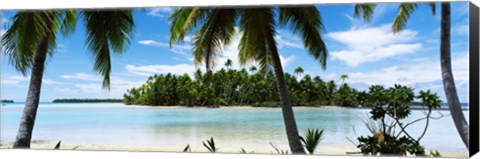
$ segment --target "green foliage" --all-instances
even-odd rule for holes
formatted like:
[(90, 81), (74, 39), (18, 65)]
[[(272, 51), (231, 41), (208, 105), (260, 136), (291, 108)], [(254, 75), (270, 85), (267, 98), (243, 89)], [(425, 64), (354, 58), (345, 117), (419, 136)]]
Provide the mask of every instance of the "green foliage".
[(121, 54), (125, 51), (131, 40), (134, 32), (133, 9), (129, 9), (127, 10), (109, 11), (87, 10), (81, 12), (85, 24), (86, 32), (86, 45), (94, 58), (94, 70), (103, 77), (103, 83), (101, 87), (110, 89), (111, 58), (111, 53)]
[(249, 153), (253, 154), (255, 152), (253, 151), (248, 152), (244, 149), (242, 147), (240, 153), (245, 153), (243, 154)]
[[(280, 105), (276, 83), (276, 79), (273, 73), (268, 71), (257, 71), (254, 67), (249, 70), (245, 69), (238, 70), (230, 69), (221, 69), (215, 72), (210, 71), (204, 72), (197, 70), (192, 78), (188, 74), (180, 75), (166, 74), (156, 75), (149, 77), (145, 84), (137, 88), (128, 89), (124, 96), (124, 104), (173, 106), (177, 105), (186, 106), (203, 106), (212, 107), (238, 105), (249, 105), (263, 107), (275, 107)], [(337, 105), (353, 107), (359, 105), (357, 94), (359, 93), (356, 89), (349, 87), (348, 83), (343, 83), (338, 90), (334, 81), (325, 82), (318, 76), (312, 77), (308, 74), (299, 80), (294, 76), (289, 73), (285, 73), (285, 79), (293, 105), (302, 106)]]
[(305, 139), (302, 137), (300, 137), (300, 138), (303, 143), (305, 148), (309, 153), (309, 154), (313, 154), (316, 148), (320, 142), (323, 138), (322, 138), (324, 130), (323, 129), (319, 131), (319, 129), (307, 129), (307, 131), (305, 135), (306, 139)]
[[(386, 155), (405, 155), (410, 154), (418, 156), (422, 156), (425, 155), (424, 147), (420, 145), (420, 141), (427, 130), (431, 112), (432, 109), (440, 107), (441, 102), (438, 96), (429, 91), (420, 91), (418, 96), (415, 96), (413, 89), (405, 86), (397, 85), (387, 89), (381, 86), (371, 86), (368, 93), (362, 93), (362, 98), (372, 106), (370, 113), (372, 122), (365, 124), (372, 134), (373, 135), (367, 137), (361, 136), (357, 138), (359, 142), (356, 146), (363, 152), (361, 153), (375, 155), (379, 154)], [(415, 98), (420, 99), (423, 105), (427, 106), (429, 108), (425, 118), (421, 118), (409, 123), (404, 123), (402, 120), (406, 118), (410, 115), (410, 106)], [(423, 133), (417, 138), (415, 138), (406, 131), (406, 127), (421, 120), (426, 120), (426, 124)], [(396, 133), (395, 128), (401, 128), (400, 132)]]
[(213, 138), (212, 136), (210, 140), (206, 140), (207, 143), (203, 142), (202, 141), (203, 146), (209, 150), (210, 152), (215, 153), (218, 149), (215, 145), (215, 143)]
[(14, 100), (0, 100), (0, 103), (14, 103)]
[(289, 153), (288, 150), (285, 150), (279, 149), (277, 145), (274, 145), (271, 141), (270, 143), (271, 147), (275, 150), (277, 154), (288, 154)]
[(189, 143), (183, 150), (183, 152), (191, 152), (191, 149)]
[(57, 150), (60, 149), (61, 141), (59, 141), (54, 148), (55, 149)]
[(436, 149), (435, 151), (430, 151), (431, 157), (442, 157), (440, 153), (440, 151), (439, 153)]
[(111, 102), (123, 102), (123, 99), (79, 99), (73, 98), (71, 99), (55, 99), (51, 102), (56, 103), (91, 103), (106, 102), (110, 103)]

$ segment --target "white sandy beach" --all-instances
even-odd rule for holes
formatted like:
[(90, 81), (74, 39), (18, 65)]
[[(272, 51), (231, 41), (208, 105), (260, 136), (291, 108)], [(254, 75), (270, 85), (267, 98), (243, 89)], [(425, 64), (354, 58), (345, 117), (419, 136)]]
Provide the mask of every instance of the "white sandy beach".
[[(185, 147), (165, 146), (131, 146), (111, 145), (107, 146), (103, 145), (92, 145), (69, 143), (63, 143), (62, 141), (60, 149), (63, 150), (73, 150), (112, 151), (136, 151), (155, 152), (153, 151), (162, 152), (181, 152)], [(345, 145), (319, 145), (315, 151), (315, 155), (328, 155), (339, 156), (346, 155), (350, 156), (353, 155), (357, 156), (361, 156), (360, 151), (355, 146), (351, 144)], [(32, 141), (31, 149), (52, 150), (58, 142), (43, 141)], [(445, 151), (439, 151), (443, 157), (454, 158), (468, 158), (468, 153), (453, 152)], [(219, 147), (218, 153), (240, 153), (240, 148), (226, 147)], [(276, 154), (275, 150), (272, 148), (269, 150), (255, 150), (244, 148), (248, 153), (252, 151), (258, 154)], [(203, 147), (191, 147), (191, 152), (201, 152), (208, 153), (207, 149)], [(6, 143), (1, 143), (0, 148), (4, 149), (7, 148), (12, 148), (13, 142), (8, 142)], [(288, 148), (281, 148), (280, 149), (285, 150)], [(428, 149), (426, 152), (430, 152)]]

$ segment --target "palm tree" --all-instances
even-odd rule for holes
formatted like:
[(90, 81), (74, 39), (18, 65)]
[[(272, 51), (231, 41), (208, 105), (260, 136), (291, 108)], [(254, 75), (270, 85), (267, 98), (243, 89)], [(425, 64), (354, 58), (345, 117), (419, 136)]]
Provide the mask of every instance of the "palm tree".
[(249, 70), (252, 74), (253, 73), (258, 69), (254, 66), (251, 66)]
[[(62, 34), (67, 35), (73, 32), (76, 25), (77, 15), (75, 11), (68, 10), (66, 11), (45, 11), (31, 12), (19, 11), (12, 19), (12, 24), (5, 34), (2, 38), (5, 48), (4, 52), (8, 58), (11, 65), (25, 76), (29, 70), (31, 71), (30, 82), (25, 105), (18, 132), (13, 147), (16, 148), (29, 148), (39, 102), (45, 63), (47, 56), (52, 56), (55, 51), (57, 35)], [(133, 11), (107, 11), (103, 12), (95, 11), (83, 11), (82, 16), (85, 22), (87, 31), (87, 39), (86, 43), (93, 54), (95, 58), (94, 68), (103, 78), (103, 87), (109, 89), (111, 68), (110, 57), (110, 50), (116, 53), (122, 53), (129, 40), (133, 31)]]
[(299, 66), (300, 67), (297, 67), (294, 71), (294, 73), (297, 77), (298, 79), (298, 75), (299, 76), (304, 73), (304, 72), (303, 68)]
[(226, 66), (228, 70), (232, 65), (232, 60), (228, 59), (227, 60), (225, 63), (225, 68)]
[(340, 77), (341, 81), (342, 79), (342, 85), (346, 79), (349, 78), (348, 75), (349, 74), (341, 74)]
[(170, 44), (182, 41), (186, 33), (193, 30), (198, 25), (202, 25), (193, 36), (193, 53), (196, 64), (204, 62), (208, 69), (214, 65), (214, 58), (220, 54), (222, 46), (230, 44), (236, 32), (235, 28), (238, 24), (241, 35), (239, 47), (239, 56), (240, 62), (243, 66), (249, 61), (256, 61), (262, 69), (273, 69), (276, 76), (277, 87), (281, 101), (282, 109), (288, 140), (292, 153), (305, 153), (302, 145), (299, 136), (290, 100), (285, 82), (283, 71), (275, 39), (276, 31), (276, 25), (284, 26), (288, 26), (294, 34), (299, 35), (308, 51), (321, 65), (324, 70), (326, 66), (327, 49), (321, 35), (323, 28), (321, 17), (319, 12), (315, 6), (311, 5), (309, 6), (295, 7), (276, 7), (254, 8), (213, 8), (209, 9), (201, 8), (179, 8), (171, 14), (170, 19), (171, 23), (170, 30), (171, 35)]
[[(451, 114), (457, 130), (462, 140), (467, 148), (469, 148), (469, 126), (466, 120), (462, 111), (459, 99), (457, 93), (453, 75), (451, 65), (451, 50), (450, 46), (451, 40), (451, 9), (450, 2), (441, 2), (441, 20), (440, 55), (441, 71), (445, 93)], [(419, 5), (415, 3), (402, 3), (399, 7), (399, 12), (394, 21), (392, 26), (394, 33), (398, 33), (402, 31), (406, 26), (406, 24), (410, 16), (413, 12)], [(363, 6), (358, 5), (354, 8), (373, 8), (376, 6), (373, 4), (361, 5)], [(427, 3), (432, 10), (433, 14), (435, 14), (436, 8), (436, 4), (432, 2)], [(370, 17), (373, 13), (373, 11), (368, 14), (363, 13), (363, 17)], [(354, 15), (359, 16), (361, 13)]]

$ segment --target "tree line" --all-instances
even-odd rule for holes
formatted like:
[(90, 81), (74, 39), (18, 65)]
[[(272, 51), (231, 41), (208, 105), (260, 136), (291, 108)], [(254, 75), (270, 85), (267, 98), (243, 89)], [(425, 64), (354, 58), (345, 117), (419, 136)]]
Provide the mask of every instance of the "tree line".
[(56, 103), (98, 103), (100, 102), (105, 103), (109, 103), (116, 102), (114, 103), (123, 102), (123, 99), (86, 99), (88, 98), (83, 99), (73, 98), (68, 98), (70, 99), (64, 98), (66, 99), (55, 99), (51, 102)]
[[(280, 106), (278, 92), (275, 83), (275, 76), (272, 71), (262, 70), (257, 70), (256, 66), (251, 66), (249, 69), (243, 68), (239, 70), (231, 69), (231, 63), (227, 60), (225, 67), (215, 72), (211, 71), (202, 72), (199, 68), (191, 78), (188, 74), (176, 75), (170, 73), (150, 76), (145, 84), (137, 88), (128, 89), (124, 96), (124, 103), (128, 105), (174, 106), (208, 106), (212, 107), (237, 105), (262, 106)], [(291, 101), (294, 106), (316, 106), (333, 105), (349, 107), (368, 106), (367, 101), (368, 92), (358, 90), (349, 86), (345, 81), (349, 75), (341, 75), (337, 83), (333, 80), (326, 81), (319, 76), (311, 76), (307, 74), (300, 78), (303, 73), (303, 68), (299, 67), (291, 74), (285, 72), (285, 79)]]

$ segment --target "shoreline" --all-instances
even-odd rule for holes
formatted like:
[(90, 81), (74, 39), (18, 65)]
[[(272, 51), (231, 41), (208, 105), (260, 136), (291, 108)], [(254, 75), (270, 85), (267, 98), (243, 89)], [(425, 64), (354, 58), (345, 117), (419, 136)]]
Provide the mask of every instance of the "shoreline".
[[(125, 105), (126, 107), (143, 108), (148, 108), (169, 109), (187, 108), (196, 109), (255, 109), (282, 108), (279, 106), (260, 106), (242, 105), (222, 106), (215, 107), (203, 106), (182, 106), (178, 105), (172, 106), (163, 106), (143, 105)], [(291, 106), (294, 108), (309, 108), (328, 109), (370, 109), (373, 107), (348, 107), (332, 105), (326, 105), (324, 106)], [(411, 106), (410, 109), (413, 110), (427, 110), (429, 109), (423, 106)], [(440, 110), (445, 111), (450, 109), (447, 107), (440, 107), (442, 108), (431, 109), (434, 110)], [(469, 111), (469, 107), (464, 107), (466, 108), (462, 108), (462, 111)]]
[[(126, 151), (149, 152), (171, 152), (184, 153), (182, 150), (186, 147), (174, 146), (133, 146), (111, 145), (78, 144), (74, 143), (66, 143), (62, 141), (60, 148), (60, 150), (94, 151)], [(358, 148), (351, 144), (333, 145), (323, 145), (320, 143), (316, 150), (314, 155), (325, 156), (363, 156)], [(31, 149), (44, 150), (53, 150), (58, 141), (33, 140), (31, 144)], [(452, 158), (464, 158), (469, 156), (468, 152), (444, 151), (439, 151), (443, 157)], [(268, 149), (253, 149), (245, 147), (245, 149), (248, 153), (252, 151), (256, 154), (267, 154), (277, 155), (276, 151), (272, 148)], [(219, 147), (218, 153), (240, 154), (241, 147)], [(191, 146), (191, 153), (209, 153), (205, 147), (201, 146)], [(2, 142), (0, 148), (1, 149), (11, 149), (13, 144), (12, 142)], [(430, 153), (430, 150), (426, 150), (425, 153)], [(287, 149), (283, 147), (279, 149)]]

